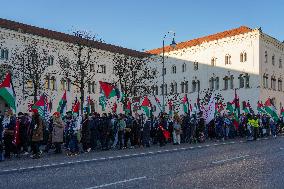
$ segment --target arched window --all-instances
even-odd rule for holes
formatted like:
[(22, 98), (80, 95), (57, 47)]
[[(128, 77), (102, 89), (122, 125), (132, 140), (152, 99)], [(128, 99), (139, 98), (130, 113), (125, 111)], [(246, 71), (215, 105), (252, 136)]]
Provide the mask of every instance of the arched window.
[(65, 79), (61, 79), (61, 83), (60, 81), (61, 85), (60, 89), (61, 87), (61, 91), (62, 89), (63, 91), (66, 90), (66, 80)]
[(45, 89), (50, 89), (50, 80), (49, 76), (46, 76), (45, 79)]
[(272, 58), (272, 65), (275, 65), (275, 55), (273, 55)]
[(282, 79), (280, 77), (278, 80), (278, 91), (282, 91)]
[(271, 79), (271, 89), (276, 90), (276, 80), (275, 76), (272, 76)]
[(227, 54), (225, 57), (225, 65), (231, 64), (231, 55)]
[(211, 66), (214, 66), (212, 67), (216, 66), (216, 59), (217, 58), (213, 57), (211, 59)]
[(282, 68), (282, 59), (280, 57), (279, 62), (279, 68)]
[(183, 63), (182, 68), (182, 72), (186, 72), (186, 65), (187, 64)]
[(244, 62), (244, 54), (242, 53), (240, 53), (240, 62)]
[(215, 80), (215, 90), (219, 90), (219, 77), (216, 77)]
[(48, 59), (48, 65), (51, 66), (53, 65), (54, 61), (54, 57), (53, 56), (49, 56)]
[(91, 82), (89, 80), (88, 84), (88, 88), (87, 92), (90, 93), (91, 93)]
[(245, 77), (245, 88), (249, 88), (250, 86), (250, 82), (249, 81), (250, 77), (249, 74), (246, 73), (244, 77)]
[(181, 84), (181, 93), (184, 93), (184, 87), (185, 85), (184, 84), (186, 83), (182, 82), (181, 82), (180, 86)]
[(244, 88), (244, 79), (243, 74), (240, 74), (239, 77), (239, 88)]
[(195, 71), (198, 70), (198, 62), (196, 62), (198, 61), (194, 62), (194, 69)]
[(196, 92), (196, 90), (197, 84), (195, 80), (193, 80), (192, 83), (192, 92)]
[(185, 81), (184, 84), (185, 91), (183, 92), (188, 93), (188, 81)]
[(264, 72), (263, 79), (263, 88), (268, 88), (268, 74), (265, 74)]
[(51, 90), (56, 90), (56, 80), (55, 76), (52, 76), (51, 79)]
[(243, 54), (244, 62), (248, 61), (247, 60), (247, 53), (245, 51)]
[(212, 76), (209, 80), (209, 88), (211, 91), (214, 90), (214, 78)]
[(70, 91), (71, 89), (71, 80), (69, 79), (67, 79), (67, 81), (66, 85), (67, 91)]
[(94, 80), (92, 83), (92, 93), (95, 93), (96, 91), (96, 84)]
[(176, 65), (172, 66), (172, 73), (175, 74), (176, 74), (176, 66), (174, 66)]
[(266, 50), (265, 52), (265, 63), (269, 62), (268, 61), (268, 54)]

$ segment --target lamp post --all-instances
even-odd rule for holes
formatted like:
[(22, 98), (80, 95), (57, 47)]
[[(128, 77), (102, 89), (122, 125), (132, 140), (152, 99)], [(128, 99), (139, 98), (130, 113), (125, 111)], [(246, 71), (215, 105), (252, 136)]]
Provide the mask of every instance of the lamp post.
[(162, 104), (163, 102), (162, 107), (163, 112), (165, 112), (165, 40), (168, 35), (171, 34), (173, 35), (172, 41), (170, 45), (173, 49), (174, 48), (176, 47), (175, 36), (175, 32), (171, 31), (170, 31), (166, 33), (163, 38), (162, 51), (163, 49), (162, 54), (162, 83), (163, 81), (162, 88)]

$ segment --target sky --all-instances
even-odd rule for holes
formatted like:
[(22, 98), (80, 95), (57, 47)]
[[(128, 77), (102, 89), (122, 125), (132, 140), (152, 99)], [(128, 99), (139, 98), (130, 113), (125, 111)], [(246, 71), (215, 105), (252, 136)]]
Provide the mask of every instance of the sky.
[[(96, 34), (106, 42), (112, 44), (140, 51), (161, 47), (163, 36), (169, 31), (174, 31), (176, 34), (176, 42), (180, 42), (204, 36), (238, 27), (244, 25), (254, 29), (261, 27), (263, 32), (282, 41), (284, 40), (284, 0), (175, 0), (71, 0), (0, 0), (0, 17), (3, 18), (66, 33), (70, 33), (76, 30), (86, 30), (94, 34)], [(171, 43), (171, 36), (165, 40), (166, 45)]]

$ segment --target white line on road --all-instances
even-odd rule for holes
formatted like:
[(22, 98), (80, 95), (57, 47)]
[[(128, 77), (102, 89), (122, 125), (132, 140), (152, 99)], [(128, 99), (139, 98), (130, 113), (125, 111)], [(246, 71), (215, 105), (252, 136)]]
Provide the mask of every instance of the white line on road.
[(212, 164), (220, 164), (226, 162), (235, 160), (240, 159), (242, 159), (246, 157), (249, 157), (249, 155), (242, 155), (244, 156), (239, 156), (235, 157), (222, 160), (214, 161), (213, 160)]
[(127, 179), (120, 181), (115, 182), (101, 185), (96, 186), (87, 188), (85, 189), (93, 189), (102, 188), (110, 186), (119, 184), (124, 183), (130, 182), (138, 180), (146, 179), (148, 177), (144, 176), (143, 177), (139, 177), (135, 178)]

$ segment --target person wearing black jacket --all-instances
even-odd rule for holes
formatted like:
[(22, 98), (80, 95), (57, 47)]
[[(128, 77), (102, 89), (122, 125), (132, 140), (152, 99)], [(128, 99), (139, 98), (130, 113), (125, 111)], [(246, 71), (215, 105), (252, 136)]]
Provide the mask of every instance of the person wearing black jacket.
[(108, 117), (107, 114), (104, 113), (102, 117), (101, 117), (99, 130), (100, 134), (100, 141), (102, 146), (102, 150), (109, 150), (109, 146), (110, 136), (109, 138), (111, 127), (111, 117)]
[(90, 136), (90, 142), (91, 150), (95, 150), (97, 146), (97, 142), (99, 138), (99, 129), (100, 119), (98, 114), (97, 113), (93, 113), (93, 114), (90, 120), (89, 120)]
[(13, 114), (12, 109), (11, 111), (10, 109), (6, 111), (5, 114), (4, 118), (2, 122), (4, 130), (4, 138), (5, 154), (5, 158), (10, 158), (11, 156), (11, 152), (14, 152), (15, 150), (13, 143), (14, 135), (14, 131), (16, 124), (16, 118)]
[(19, 124), (20, 124), (19, 130), (20, 142), (20, 146), (19, 144), (18, 149), (20, 152), (22, 147), (23, 149), (23, 151), (26, 155), (28, 152), (28, 133), (29, 125), (29, 121), (28, 117), (21, 112), (18, 113)]

